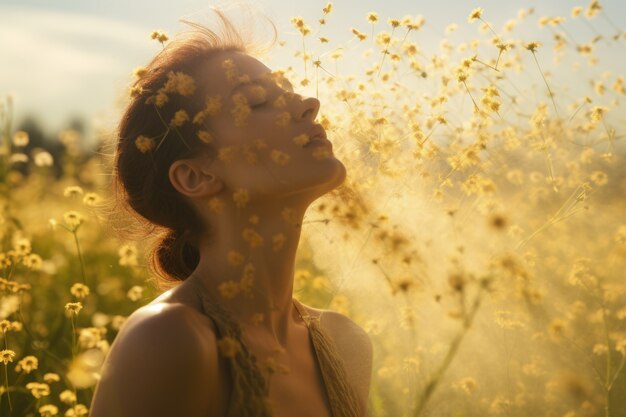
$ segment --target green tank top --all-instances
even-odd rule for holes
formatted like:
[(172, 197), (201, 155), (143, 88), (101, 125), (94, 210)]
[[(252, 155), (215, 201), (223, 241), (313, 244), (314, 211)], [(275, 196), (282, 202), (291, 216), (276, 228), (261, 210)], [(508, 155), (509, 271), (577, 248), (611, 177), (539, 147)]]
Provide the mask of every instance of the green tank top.
[[(204, 314), (212, 320), (216, 327), (218, 340), (224, 337), (228, 336), (238, 341), (241, 348), (234, 357), (225, 358), (229, 364), (229, 370), (232, 380), (231, 394), (227, 413), (227, 417), (272, 417), (273, 413), (267, 401), (268, 384), (262, 373), (256, 364), (256, 358), (248, 349), (242, 337), (242, 333), (239, 323), (222, 307), (207, 296), (204, 287), (193, 279), (197, 287), (202, 300)], [(332, 417), (361, 417), (356, 393), (348, 381), (343, 360), (339, 355), (331, 338), (320, 325), (320, 315), (313, 312), (309, 314), (304, 306), (294, 298), (293, 302), (300, 316), (306, 324), (310, 334), (317, 360), (321, 370), (325, 387), (329, 399)]]

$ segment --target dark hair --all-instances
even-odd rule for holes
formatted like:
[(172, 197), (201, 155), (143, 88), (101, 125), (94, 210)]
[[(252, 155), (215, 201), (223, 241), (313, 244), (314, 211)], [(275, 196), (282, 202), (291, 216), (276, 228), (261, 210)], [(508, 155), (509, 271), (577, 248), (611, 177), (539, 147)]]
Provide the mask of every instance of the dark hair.
[[(174, 161), (196, 155), (216, 156), (216, 150), (209, 142), (200, 140), (198, 136), (198, 125), (191, 120), (205, 107), (207, 83), (200, 83), (199, 71), (210, 57), (222, 51), (238, 51), (252, 55), (265, 50), (238, 31), (220, 9), (213, 9), (219, 19), (221, 30), (219, 34), (198, 23), (181, 20), (195, 29), (179, 34), (162, 49), (139, 74), (131, 89), (130, 99), (123, 111), (115, 136), (115, 149), (113, 158), (112, 199), (113, 207), (108, 211), (110, 220), (115, 223), (130, 213), (140, 228), (132, 232), (127, 226), (122, 231), (121, 236), (148, 237), (154, 240), (150, 250), (150, 266), (157, 276), (156, 285), (159, 289), (166, 289), (187, 278), (199, 263), (198, 238), (202, 233), (208, 233), (195, 211), (174, 188), (169, 179), (169, 168)], [(178, 76), (191, 77), (193, 86), (178, 94), (171, 88)], [(168, 123), (180, 109), (187, 111), (189, 120), (180, 127), (168, 129)], [(156, 95), (161, 88), (168, 92), (165, 103), (155, 101)], [(149, 149), (142, 149), (136, 141), (141, 136)], [(276, 41), (276, 27), (268, 18), (274, 33), (270, 48)], [(210, 123), (205, 122), (201, 128), (210, 132)], [(169, 82), (170, 88), (163, 87)]]

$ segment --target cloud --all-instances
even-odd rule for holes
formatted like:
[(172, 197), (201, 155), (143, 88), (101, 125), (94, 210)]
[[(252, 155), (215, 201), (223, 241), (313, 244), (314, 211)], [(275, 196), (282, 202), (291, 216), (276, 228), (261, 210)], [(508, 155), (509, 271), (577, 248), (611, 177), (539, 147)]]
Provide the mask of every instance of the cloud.
[(68, 113), (75, 112), (90, 114), (102, 109), (109, 109), (123, 84), (131, 81), (130, 74), (134, 63), (139, 59), (143, 62), (154, 50), (148, 29), (122, 22), (93, 16), (21, 7), (0, 7), (3, 23), (0, 27), (0, 50), (3, 58), (0, 67), (0, 94), (12, 94), (15, 99), (17, 115), (27, 110), (36, 112), (48, 124), (60, 124)]

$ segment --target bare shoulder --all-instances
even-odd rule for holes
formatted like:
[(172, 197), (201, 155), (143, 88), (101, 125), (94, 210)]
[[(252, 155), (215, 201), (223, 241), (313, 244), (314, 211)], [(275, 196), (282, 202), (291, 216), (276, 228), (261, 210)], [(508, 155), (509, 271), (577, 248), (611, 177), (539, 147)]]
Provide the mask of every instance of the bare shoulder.
[(174, 415), (197, 416), (208, 416), (209, 406), (207, 392), (215, 391), (215, 365), (212, 361), (212, 351), (216, 358), (215, 337), (210, 331), (199, 332), (197, 324), (197, 314), (190, 308), (182, 304), (169, 304), (157, 303), (142, 307), (129, 316), (113, 343), (103, 365), (101, 375), (91, 404), (90, 417), (95, 417), (115, 415), (120, 417), (145, 415), (158, 416)]
[(366, 331), (349, 317), (338, 312), (330, 310), (313, 308), (305, 305), (312, 315), (320, 317), (320, 325), (332, 339), (336, 347), (346, 366), (346, 372), (350, 381), (353, 383), (364, 406), (368, 403), (372, 368), (373, 346), (370, 338)]

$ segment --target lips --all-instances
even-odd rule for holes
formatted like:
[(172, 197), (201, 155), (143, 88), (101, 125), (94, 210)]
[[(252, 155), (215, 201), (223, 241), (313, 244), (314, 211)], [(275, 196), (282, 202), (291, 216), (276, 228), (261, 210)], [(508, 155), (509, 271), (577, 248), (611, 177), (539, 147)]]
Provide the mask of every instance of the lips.
[(307, 134), (310, 139), (303, 147), (307, 147), (313, 144), (330, 144), (330, 141), (327, 140), (327, 136), (324, 129), (321, 125), (317, 125), (307, 133)]

